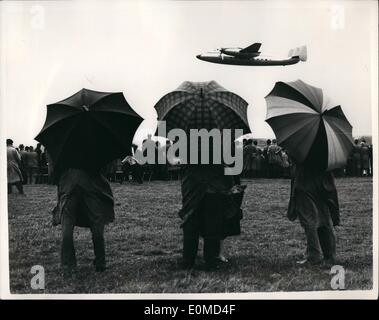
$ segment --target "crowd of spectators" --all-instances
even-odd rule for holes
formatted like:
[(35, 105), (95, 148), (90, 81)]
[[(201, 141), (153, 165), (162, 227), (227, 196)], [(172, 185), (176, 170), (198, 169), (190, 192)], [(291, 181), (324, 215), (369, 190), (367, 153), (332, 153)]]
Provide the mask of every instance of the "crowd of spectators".
[[(242, 176), (246, 178), (290, 178), (292, 168), (294, 164), (286, 150), (277, 145), (276, 139), (271, 140), (269, 138), (264, 146), (258, 146), (258, 141), (253, 139), (243, 140), (243, 145), (244, 167)], [(353, 149), (349, 156), (345, 167), (334, 171), (335, 176), (364, 177), (373, 175), (373, 157), (372, 144), (368, 144), (364, 138), (355, 140)]]
[[(121, 159), (117, 159), (113, 161), (104, 168), (105, 174), (109, 181), (122, 183), (126, 181), (133, 181), (142, 184), (144, 180), (168, 180), (180, 178), (180, 159), (176, 157), (172, 159), (167, 159), (167, 152), (172, 143), (168, 139), (164, 145), (157, 141), (153, 141), (150, 134), (143, 142), (143, 151), (135, 146), (133, 148), (133, 154)], [(258, 140), (250, 139), (245, 139), (236, 147), (243, 148), (243, 171), (241, 175), (244, 178), (290, 178), (293, 165), (291, 159), (286, 150), (280, 147), (275, 139), (271, 140), (266, 140), (265, 145), (259, 145)], [(21, 157), (20, 168), (23, 178), (23, 184), (51, 183), (50, 176), (52, 169), (52, 161), (49, 161), (49, 155), (39, 142), (36, 147), (20, 144), (16, 149)], [(355, 140), (353, 149), (344, 168), (338, 169), (334, 172), (336, 176), (365, 177), (364, 176), (373, 176), (373, 157), (372, 144), (368, 144), (364, 138)], [(148, 164), (140, 165), (138, 161), (138, 152), (142, 152), (145, 157), (148, 144), (153, 144), (156, 159), (161, 158), (166, 158), (165, 164)]]
[(21, 143), (16, 149), (20, 156), (21, 160), (20, 164), (20, 168), (23, 178), (23, 184), (35, 184), (49, 182), (49, 168), (49, 156), (40, 143), (38, 143), (36, 147), (30, 146), (25, 146)]

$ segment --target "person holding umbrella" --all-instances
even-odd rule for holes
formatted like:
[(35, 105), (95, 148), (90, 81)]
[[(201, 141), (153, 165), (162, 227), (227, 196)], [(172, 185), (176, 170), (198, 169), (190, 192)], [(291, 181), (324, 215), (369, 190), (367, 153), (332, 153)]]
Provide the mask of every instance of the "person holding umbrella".
[[(198, 249), (199, 237), (204, 237), (204, 257), (206, 270), (215, 270), (221, 261), (227, 261), (221, 254), (221, 242), (228, 236), (240, 234), (240, 221), (242, 214), (240, 207), (245, 186), (239, 186), (239, 176), (225, 175), (224, 170), (226, 166), (222, 163), (213, 163), (210, 150), (214, 150), (210, 140), (209, 150), (198, 150), (198, 159), (201, 159), (201, 152), (209, 152), (209, 164), (204, 164), (200, 162), (183, 164), (181, 185), (182, 201), (182, 208), (179, 213), (182, 220), (183, 238), (183, 259), (182, 268), (189, 269), (194, 267)], [(167, 131), (177, 128), (184, 130), (188, 136), (191, 129), (202, 129), (211, 130), (215, 128), (220, 130), (225, 129), (242, 129), (242, 134), (250, 132), (246, 115), (247, 107), (247, 102), (237, 95), (226, 90), (214, 81), (206, 82), (192, 82), (186, 81), (176, 90), (162, 97), (155, 106), (158, 114), (158, 120), (165, 121)], [(233, 136), (231, 146), (238, 136)], [(190, 154), (191, 150), (190, 146), (187, 154)], [(159, 126), (157, 132), (160, 133)]]
[(348, 156), (353, 148), (352, 127), (346, 118), (340, 106), (333, 105), (320, 89), (309, 85), (300, 80), (288, 83), (277, 82), (270, 94), (266, 96), (267, 110), (266, 120), (277, 136), (279, 145), (286, 149), (294, 161), (296, 166), (295, 172), (291, 182), (291, 195), (288, 208), (287, 216), (292, 221), (298, 218), (305, 232), (307, 241), (306, 259), (297, 263), (303, 264), (319, 264), (324, 261), (327, 265), (335, 263), (336, 255), (336, 241), (333, 227), (339, 225), (340, 219), (338, 197), (332, 170), (345, 166)]
[(101, 173), (101, 169), (112, 160), (123, 157), (130, 151), (133, 137), (135, 132), (142, 120), (127, 103), (122, 93), (106, 93), (83, 89), (81, 91), (62, 101), (47, 106), (47, 114), (45, 124), (36, 139), (44, 145), (49, 153), (54, 169), (53, 178), (58, 187), (58, 203), (53, 212), (53, 225), (62, 224), (61, 262), (64, 278), (71, 277), (76, 268), (76, 258), (73, 239), (74, 226), (91, 228), (95, 257), (93, 263), (97, 272), (103, 272), (106, 268), (104, 233), (104, 226), (114, 220), (114, 204), (112, 191), (108, 181)]
[(291, 196), (287, 215), (290, 221), (294, 221), (297, 217), (301, 225), (304, 229), (307, 242), (306, 258), (297, 262), (299, 264), (319, 264), (324, 262), (328, 265), (335, 265), (336, 253), (336, 240), (334, 232), (334, 227), (339, 225), (340, 219), (338, 197), (333, 173), (322, 168), (316, 161), (308, 161), (296, 165), (295, 173), (291, 182)]

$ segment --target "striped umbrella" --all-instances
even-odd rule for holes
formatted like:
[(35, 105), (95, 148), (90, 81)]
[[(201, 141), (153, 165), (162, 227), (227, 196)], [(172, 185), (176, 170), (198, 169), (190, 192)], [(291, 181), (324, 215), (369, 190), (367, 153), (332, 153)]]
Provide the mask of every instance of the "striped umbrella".
[(205, 129), (210, 130), (214, 128), (223, 129), (242, 129), (244, 134), (250, 132), (247, 117), (247, 107), (248, 103), (238, 95), (227, 90), (214, 81), (204, 82), (191, 82), (187, 81), (181, 84), (178, 89), (163, 96), (155, 106), (158, 116), (158, 120), (165, 120), (167, 133), (170, 129), (179, 128), (187, 132), (190, 129)]
[(330, 170), (344, 166), (346, 164), (347, 158), (353, 146), (352, 127), (343, 112), (340, 105), (332, 104), (331, 100), (325, 95), (322, 89), (307, 84), (300, 80), (292, 82), (277, 82), (271, 92), (265, 97), (267, 105), (267, 112), (266, 121), (272, 128), (277, 138), (279, 145), (288, 150), (289, 154), (299, 163), (308, 162), (318, 165), (325, 169)]

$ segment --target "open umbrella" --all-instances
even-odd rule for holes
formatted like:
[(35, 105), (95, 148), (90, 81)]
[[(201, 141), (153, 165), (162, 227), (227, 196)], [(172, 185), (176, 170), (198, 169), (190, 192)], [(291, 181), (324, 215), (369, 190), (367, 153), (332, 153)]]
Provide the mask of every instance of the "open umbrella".
[(56, 166), (70, 168), (98, 169), (115, 159), (130, 153), (132, 141), (136, 130), (143, 120), (129, 105), (121, 92), (114, 93), (100, 92), (83, 89), (70, 97), (57, 103), (47, 105), (47, 114), (44, 126), (35, 139), (40, 142), (46, 147)]
[(247, 117), (247, 102), (238, 95), (227, 90), (222, 87), (215, 81), (203, 82), (193, 82), (185, 81), (174, 91), (167, 94), (161, 98), (155, 106), (158, 116), (158, 120), (165, 120), (167, 132), (174, 128), (180, 128), (187, 132), (190, 129), (205, 129), (210, 130), (214, 128), (223, 129), (242, 129), (244, 134), (250, 132)]
[(347, 158), (353, 146), (352, 127), (342, 111), (341, 106), (332, 104), (330, 99), (325, 96), (322, 89), (307, 84), (300, 80), (292, 82), (277, 82), (271, 92), (265, 97), (267, 105), (267, 112), (266, 121), (272, 128), (277, 138), (279, 145), (288, 150), (289, 154), (299, 163), (306, 161), (310, 161), (321, 166), (325, 169), (330, 170), (344, 166), (346, 164)]

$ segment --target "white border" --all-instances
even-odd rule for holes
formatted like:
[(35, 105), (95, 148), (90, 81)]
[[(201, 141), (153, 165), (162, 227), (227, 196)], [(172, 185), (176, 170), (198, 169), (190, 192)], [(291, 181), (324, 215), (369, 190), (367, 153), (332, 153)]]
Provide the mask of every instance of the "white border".
[[(148, 301), (153, 299), (165, 300), (214, 299), (221, 300), (225, 299), (254, 300), (270, 299), (274, 300), (289, 299), (293, 300), (298, 299), (306, 300), (317, 299), (378, 299), (378, 293), (378, 172), (378, 56), (378, 1), (372, 1), (371, 30), (371, 79), (372, 131), (374, 150), (373, 205), (373, 288), (370, 290), (322, 291), (276, 292), (232, 293), (210, 293), (196, 294), (192, 293), (174, 294), (11, 294), (9, 286), (8, 235), (8, 221), (6, 181), (6, 158), (5, 147), (0, 148), (0, 262), (0, 298), (5, 299), (24, 299), (29, 300), (46, 299), (50, 300), (63, 299), (71, 300), (82, 299), (115, 299), (144, 300)], [(5, 120), (5, 107), (4, 103), (6, 92), (6, 58), (0, 45), (0, 145), (5, 146), (6, 125)], [(5, 2), (0, 2), (0, 40), (4, 31), (4, 27), (1, 23), (4, 13), (2, 4)], [(347, 5), (359, 1), (335, 1), (339, 4)], [(293, 3), (273, 1), (272, 4), (293, 5)]]

